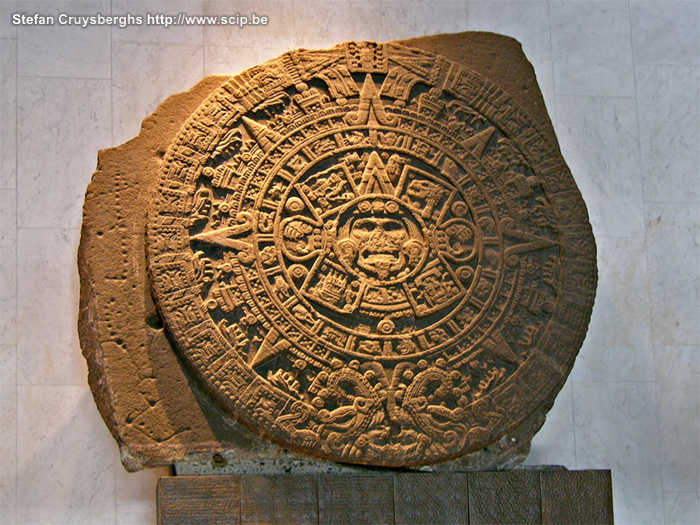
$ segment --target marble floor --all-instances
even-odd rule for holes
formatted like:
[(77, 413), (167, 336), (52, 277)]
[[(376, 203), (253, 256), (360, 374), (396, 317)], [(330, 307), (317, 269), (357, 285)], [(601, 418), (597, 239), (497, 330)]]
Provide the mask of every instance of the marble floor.
[[(616, 521), (621, 524), (700, 524), (700, 113), (700, 3), (696, 0), (497, 1), (445, 0), (242, 0), (234, 2), (199, 0), (74, 0), (64, 1), (0, 0), (1, 69), (0, 142), (0, 524), (155, 524), (155, 483), (166, 469), (127, 474), (120, 465), (117, 450), (91, 399), (76, 333), (78, 286), (76, 262), (83, 194), (95, 166), (97, 150), (122, 143), (138, 133), (141, 121), (168, 95), (188, 89), (206, 74), (231, 74), (294, 48), (327, 46), (346, 39), (389, 39), (468, 30), (496, 31), (517, 38), (534, 65), (566, 159), (587, 202), (598, 245), (600, 280), (590, 331), (570, 377), (544, 427), (533, 443), (529, 464), (561, 464), (573, 469), (610, 468), (613, 474)], [(12, 14), (177, 14), (257, 14), (270, 17), (267, 26), (226, 28), (210, 26), (164, 27), (153, 26), (95, 27), (12, 25)]]

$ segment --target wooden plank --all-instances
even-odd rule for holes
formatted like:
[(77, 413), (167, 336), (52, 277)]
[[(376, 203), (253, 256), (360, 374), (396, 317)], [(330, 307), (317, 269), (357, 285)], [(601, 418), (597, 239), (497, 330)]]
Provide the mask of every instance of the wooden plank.
[(158, 525), (240, 525), (240, 484), (237, 476), (187, 476), (185, 477), (164, 477), (159, 479), (157, 492), (158, 504)]
[(446, 473), (442, 474), (428, 473), (400, 473), (394, 475), (395, 525), (418, 525), (433, 524), (460, 525), (469, 523), (467, 488), (467, 473)]
[(319, 502), (319, 525), (381, 525), (394, 523), (393, 480), (391, 475), (369, 476), (320, 475), (318, 488)]
[(160, 478), (158, 487), (159, 525), (243, 524), (324, 524), (379, 525), (396, 523), (400, 525), (425, 524), (515, 524), (539, 523), (548, 524), (611, 524), (613, 519), (611, 476), (609, 471), (585, 471), (544, 470), (536, 471), (481, 472), (473, 473), (382, 473), (375, 475), (305, 475), (187, 476)]
[(524, 471), (503, 471), (501, 472), (489, 472), (469, 473), (468, 477), (469, 497), (469, 510), (470, 524), (474, 525), (491, 524), (541, 524), (540, 495), (540, 482), (538, 472)]
[(241, 521), (242, 525), (254, 524), (259, 525), (295, 525), (316, 524), (318, 517), (318, 491), (317, 476), (313, 475), (303, 476), (279, 475), (248, 475), (241, 477)]
[(562, 471), (544, 471), (540, 473), (541, 483), (542, 505), (542, 523), (546, 525), (561, 525), (586, 523), (591, 525), (610, 524), (614, 523), (611, 476), (610, 470)]

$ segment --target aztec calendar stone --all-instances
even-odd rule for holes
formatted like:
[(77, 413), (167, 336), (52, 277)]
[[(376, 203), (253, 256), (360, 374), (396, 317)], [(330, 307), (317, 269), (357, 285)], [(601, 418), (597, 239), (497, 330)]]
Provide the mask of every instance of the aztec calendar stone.
[(250, 429), (294, 451), (337, 461), (388, 466), (432, 464), (479, 450), (511, 432), (562, 387), (585, 335), (595, 292), (595, 249), (584, 203), (556, 145), (549, 142), (507, 93), (470, 69), (429, 53), (393, 44), (349, 42), (328, 50), (291, 52), (231, 78), (205, 100), (185, 124), (165, 154), (147, 220), (148, 266), (156, 303), (176, 351), (215, 402)]

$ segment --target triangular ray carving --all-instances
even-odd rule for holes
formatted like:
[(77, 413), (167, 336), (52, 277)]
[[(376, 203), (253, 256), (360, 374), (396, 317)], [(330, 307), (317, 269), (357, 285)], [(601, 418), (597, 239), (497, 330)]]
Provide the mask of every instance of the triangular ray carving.
[(558, 245), (558, 241), (538, 236), (524, 231), (511, 229), (504, 229), (504, 237), (515, 240), (522, 241), (517, 244), (508, 246), (504, 252), (506, 262), (510, 265), (514, 265), (518, 263), (519, 255), (523, 253), (534, 252), (555, 247)]
[(247, 117), (243, 116), (241, 119), (246, 129), (255, 142), (267, 153), (275, 144), (282, 140), (283, 137), (268, 127), (258, 123)]
[(464, 141), (464, 146), (468, 149), (479, 159), (483, 154), (495, 130), (495, 127), (490, 127), (480, 132)]
[(268, 333), (250, 362), (250, 366), (254, 368), (271, 360), (291, 346), (291, 344), (287, 339), (281, 338), (279, 332), (272, 328)]
[(385, 111), (383, 104), (370, 74), (367, 74), (361, 91), (358, 110), (348, 113), (345, 118), (346, 123), (351, 126), (369, 124), (379, 124), (389, 126), (396, 126), (398, 123), (398, 117)]
[(500, 331), (495, 331), (491, 336), (491, 338), (485, 341), (485, 346), (489, 347), (491, 354), (502, 361), (513, 366), (518, 367), (524, 360), (514, 352)]
[(373, 151), (370, 155), (367, 162), (358, 191), (359, 195), (372, 194), (394, 195), (394, 188), (390, 180), (385, 166), (377, 152)]

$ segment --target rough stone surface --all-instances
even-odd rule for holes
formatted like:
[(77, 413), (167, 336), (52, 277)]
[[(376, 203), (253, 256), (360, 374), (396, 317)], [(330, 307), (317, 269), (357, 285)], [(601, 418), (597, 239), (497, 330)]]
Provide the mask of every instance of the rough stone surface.
[[(100, 153), (98, 169), (87, 192), (81, 249), (81, 342), (90, 366), (90, 382), (102, 415), (121, 446), (125, 467), (132, 469), (184, 461), (246, 462), (261, 458), (281, 462), (300, 458), (257, 436), (264, 436), (299, 454), (352, 463), (391, 466), (415, 466), (461, 458), (432, 468), (445, 470), (511, 468), (521, 461), (568, 373), (585, 334), (595, 289), (595, 248), (583, 203), (560, 153), (531, 68), (515, 40), (487, 33), (462, 33), (385, 44), (347, 43), (328, 50), (292, 52), (234, 77), (209, 77), (188, 93), (169, 98), (144, 124), (140, 136), (125, 145)], [(167, 333), (151, 298), (147, 268)]]

